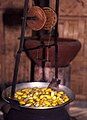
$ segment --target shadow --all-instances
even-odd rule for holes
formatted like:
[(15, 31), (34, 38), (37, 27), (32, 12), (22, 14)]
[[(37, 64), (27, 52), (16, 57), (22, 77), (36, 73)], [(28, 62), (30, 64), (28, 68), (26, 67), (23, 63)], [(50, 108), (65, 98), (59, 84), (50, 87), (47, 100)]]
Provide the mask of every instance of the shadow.
[(7, 8), (4, 12), (3, 15), (3, 24), (6, 26), (10, 26), (8, 27), (15, 26), (20, 26), (22, 22), (23, 10), (23, 9)]
[(49, 0), (34, 0), (35, 5), (37, 5), (41, 7), (48, 7), (49, 5)]
[(70, 117), (70, 120), (78, 120), (74, 117)]

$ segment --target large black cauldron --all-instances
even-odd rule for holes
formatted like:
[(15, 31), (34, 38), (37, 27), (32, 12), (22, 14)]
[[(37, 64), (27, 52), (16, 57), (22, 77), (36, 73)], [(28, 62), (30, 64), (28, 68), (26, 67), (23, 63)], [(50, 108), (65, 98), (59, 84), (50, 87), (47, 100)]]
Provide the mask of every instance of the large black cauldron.
[[(55, 120), (53, 119), (58, 120), (70, 120), (69, 116), (66, 110), (65, 109), (65, 105), (69, 104), (70, 102), (74, 100), (75, 97), (73, 93), (70, 89), (65, 86), (61, 85), (59, 85), (59, 90), (62, 90), (63, 91), (69, 96), (70, 100), (66, 103), (62, 104), (61, 106), (51, 107), (42, 108), (30, 107), (23, 107), (17, 104), (18, 103), (14, 104), (15, 102), (11, 99), (8, 98), (8, 97), (11, 92), (11, 87), (9, 87), (3, 91), (2, 96), (4, 100), (8, 103), (10, 103), (11, 107), (11, 108), (5, 118), (7, 120)], [(43, 87), (47, 87), (49, 84), (50, 83), (43, 82), (31, 82), (27, 83), (21, 83), (16, 85), (16, 90), (29, 87), (41, 87), (39, 88)]]

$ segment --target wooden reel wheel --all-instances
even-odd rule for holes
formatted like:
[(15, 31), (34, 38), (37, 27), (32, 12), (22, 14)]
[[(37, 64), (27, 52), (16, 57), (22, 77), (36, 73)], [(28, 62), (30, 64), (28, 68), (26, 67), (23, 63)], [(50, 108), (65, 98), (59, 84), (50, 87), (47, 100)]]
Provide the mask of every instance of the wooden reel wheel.
[(28, 12), (28, 16), (32, 18), (33, 18), (35, 19), (31, 19), (27, 21), (27, 23), (28, 27), (32, 29), (33, 30), (37, 31), (41, 29), (42, 29), (45, 24), (46, 20), (46, 16), (44, 11), (43, 10), (43, 9), (38, 6), (33, 6), (33, 8), (32, 6)]
[(32, 29), (33, 30), (37, 31), (41, 29), (47, 30), (51, 30), (52, 28), (53, 27), (54, 27), (57, 21), (57, 16), (55, 12), (52, 8), (48, 7), (45, 7), (41, 8), (38, 6), (33, 6), (33, 8), (32, 6), (28, 12), (28, 16), (31, 17), (30, 21), (29, 19), (27, 23), (28, 27)]
[(48, 7), (43, 7), (43, 9), (46, 15), (46, 22), (43, 28), (43, 29), (47, 30), (51, 30), (56, 24), (57, 20), (57, 16), (55, 12), (52, 8)]

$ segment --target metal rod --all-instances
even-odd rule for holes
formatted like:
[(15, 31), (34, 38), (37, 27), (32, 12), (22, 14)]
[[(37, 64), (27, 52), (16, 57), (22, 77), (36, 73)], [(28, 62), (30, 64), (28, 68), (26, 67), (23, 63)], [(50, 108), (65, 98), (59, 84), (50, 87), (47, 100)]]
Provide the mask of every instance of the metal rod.
[(24, 38), (26, 26), (27, 14), (28, 8), (28, 4), (29, 0), (25, 0), (24, 4), (24, 8), (22, 22), (21, 33), (21, 37), (20, 42), (19, 49), (16, 55), (15, 64), (13, 78), (12, 86), (11, 93), (11, 98), (14, 98), (15, 91), (17, 79), (18, 71), (20, 61), (21, 53), (23, 49), (24, 43)]
[(35, 68), (35, 64), (32, 60), (31, 63), (31, 69), (30, 78), (30, 82), (34, 82), (34, 74)]
[[(39, 46), (31, 48), (24, 48), (23, 52), (24, 51), (27, 51), (32, 50), (30, 51), (38, 49), (43, 48), (43, 45), (39, 45)], [(45, 49), (46, 48), (49, 47), (47, 48), (54, 46), (55, 44), (54, 43), (49, 45), (44, 45)]]
[(45, 58), (46, 58), (45, 54), (46, 50), (45, 45), (43, 41), (41, 41), (42, 47), (42, 81), (45, 81)]
[(55, 45), (55, 80), (59, 79), (58, 78), (58, 45), (57, 45), (59, 38), (58, 26), (59, 12), (59, 0), (56, 0), (56, 10), (57, 18), (57, 22), (55, 28), (55, 37), (54, 41)]

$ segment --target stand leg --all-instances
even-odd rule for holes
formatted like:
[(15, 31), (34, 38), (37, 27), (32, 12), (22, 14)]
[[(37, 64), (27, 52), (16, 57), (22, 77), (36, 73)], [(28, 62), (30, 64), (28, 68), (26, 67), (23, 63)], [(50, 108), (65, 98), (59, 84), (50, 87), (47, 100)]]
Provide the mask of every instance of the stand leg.
[(21, 35), (20, 39), (21, 37), (20, 42), (19, 49), (16, 56), (15, 66), (14, 71), (13, 80), (11, 92), (11, 98), (14, 98), (15, 90), (17, 78), (19, 65), (20, 61), (21, 54), (23, 50), (24, 45), (24, 41), (25, 39), (24, 38), (25, 34), (26, 22), (27, 18), (28, 4), (29, 0), (25, 0), (24, 5), (23, 19), (22, 24), (21, 31)]

